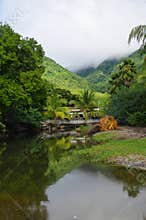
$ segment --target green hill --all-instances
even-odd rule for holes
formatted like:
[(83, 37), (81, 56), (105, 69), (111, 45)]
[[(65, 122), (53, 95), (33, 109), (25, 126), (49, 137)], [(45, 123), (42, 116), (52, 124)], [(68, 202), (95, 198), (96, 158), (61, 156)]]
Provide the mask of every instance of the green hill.
[[(141, 53), (141, 50), (137, 50), (137, 51), (131, 54), (130, 56), (119, 59), (108, 59), (104, 61), (100, 64), (98, 66), (94, 72), (92, 71), (89, 73), (88, 71), (88, 75), (85, 77), (90, 84), (90, 87), (94, 88), (96, 91), (105, 92), (108, 90), (108, 80), (115, 67), (125, 59), (129, 58), (133, 60), (134, 61), (136, 65), (138, 70), (142, 69), (141, 67), (142, 67), (144, 60), (145, 55)], [(141, 71), (142, 74), (142, 70)]]
[(85, 67), (87, 68), (83, 68), (77, 71), (76, 73), (81, 76), (84, 77), (86, 77), (92, 73), (95, 72), (96, 68), (92, 67)]
[(108, 59), (104, 61), (100, 64), (98, 65), (95, 72), (99, 72), (100, 71), (107, 75), (109, 75), (113, 70), (116, 65), (120, 63), (122, 59), (118, 59), (112, 58), (114, 59)]
[(138, 69), (140, 69), (142, 67), (144, 60), (145, 54), (140, 51), (142, 50), (137, 50), (137, 51), (130, 55), (129, 58), (132, 59), (135, 63)]
[(102, 92), (107, 92), (108, 90), (108, 80), (110, 76), (110, 75), (116, 66), (117, 64), (121, 63), (123, 59), (127, 58), (128, 58), (132, 59), (135, 63), (139, 70), (142, 66), (144, 59), (144, 55), (142, 55), (141, 50), (137, 50), (137, 51), (130, 55), (130, 56), (122, 58), (122, 59), (108, 59), (104, 61), (95, 68), (89, 67), (78, 71), (78, 74), (72, 72), (66, 69), (58, 64), (54, 61), (49, 58), (45, 57), (44, 61), (45, 71), (44, 75), (43, 77), (56, 86), (56, 87), (72, 91), (72, 92), (77, 93), (82, 90), (85, 89), (94, 89), (95, 91)]
[(75, 93), (76, 93), (81, 90), (90, 88), (86, 78), (83, 78), (75, 73), (71, 72), (58, 64), (54, 61), (49, 58), (45, 57), (44, 61), (45, 71), (44, 75), (43, 77), (50, 82), (56, 86), (56, 87), (69, 90)]

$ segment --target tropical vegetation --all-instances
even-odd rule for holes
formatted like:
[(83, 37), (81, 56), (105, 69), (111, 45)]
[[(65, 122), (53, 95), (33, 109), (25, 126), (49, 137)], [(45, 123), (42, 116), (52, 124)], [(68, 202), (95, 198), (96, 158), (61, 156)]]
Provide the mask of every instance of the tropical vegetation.
[(0, 85), (0, 102), (1, 122), (11, 129), (15, 127), (16, 124), (36, 125), (39, 120), (40, 120), (43, 109), (46, 104), (47, 96), (47, 83), (42, 79), (42, 75), (44, 72), (44, 68), (42, 64), (44, 53), (43, 48), (32, 38), (24, 38), (18, 34), (13, 31), (10, 26), (6, 25), (0, 24)]
[(80, 70), (78, 74), (72, 72), (61, 66), (49, 58), (45, 56), (42, 46), (37, 43), (35, 39), (31, 38), (24, 38), (13, 30), (8, 24), (0, 24), (0, 98), (0, 131), (23, 129), (34, 128), (39, 127), (40, 121), (48, 119), (69, 119), (69, 107), (78, 107), (82, 109), (86, 117), (88, 111), (92, 111), (94, 107), (100, 109), (100, 116), (107, 114), (111, 114), (115, 117), (122, 123), (127, 123), (133, 125), (140, 125), (144, 126), (146, 123), (144, 119), (146, 110), (145, 99), (146, 95), (146, 60), (145, 56), (146, 36), (146, 27), (143, 25), (133, 28), (129, 36), (129, 43), (134, 39), (141, 43), (140, 49), (129, 56), (119, 59), (109, 59), (104, 61), (96, 68), (89, 68)]

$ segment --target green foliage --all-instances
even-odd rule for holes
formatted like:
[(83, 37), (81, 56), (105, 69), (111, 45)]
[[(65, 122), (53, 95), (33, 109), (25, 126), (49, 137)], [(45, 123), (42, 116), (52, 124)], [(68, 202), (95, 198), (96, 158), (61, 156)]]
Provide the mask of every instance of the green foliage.
[(6, 127), (2, 122), (2, 115), (0, 111), (0, 133), (6, 132)]
[(39, 109), (32, 108), (28, 108), (30, 109), (19, 109), (15, 114), (15, 118), (13, 117), (12, 119), (14, 120), (10, 123), (13, 123), (15, 120), (15, 124), (16, 123), (27, 125), (30, 127), (30, 126), (35, 127), (39, 127), (40, 120), (41, 121), (43, 120), (43, 116), (42, 115), (38, 110)]
[(130, 59), (135, 63), (137, 71), (141, 71), (141, 69), (143, 65), (145, 57), (145, 54), (144, 54), (142, 49), (140, 49), (130, 55), (129, 58)]
[(86, 78), (90, 84), (90, 88), (94, 89), (96, 91), (103, 92), (107, 92), (108, 90), (108, 75), (103, 73), (104, 72), (98, 71), (95, 72), (87, 76), (87, 78)]
[[(47, 93), (46, 83), (42, 79), (42, 75), (44, 71), (42, 64), (44, 52), (41, 46), (34, 39), (30, 38), (23, 38), (18, 34), (13, 31), (8, 25), (4, 25), (0, 24), (0, 86), (0, 107), (2, 114), (3, 120), (9, 128), (9, 122), (12, 123), (12, 118), (16, 118), (15, 115), (19, 115), (20, 111), (23, 116), (27, 115), (26, 119), (27, 123), (31, 124), (31, 117), (29, 117), (30, 120), (27, 120), (28, 114), (32, 115), (33, 108), (35, 113), (36, 111), (42, 111), (46, 103)], [(16, 122), (18, 123), (22, 121), (17, 120), (13, 122), (14, 128)], [(32, 124), (34, 124), (33, 118), (32, 120)]]
[(117, 59), (108, 59), (104, 61), (95, 68), (89, 67), (80, 71), (78, 71), (78, 74), (86, 78), (89, 83), (90, 89), (100, 92), (107, 92), (108, 90), (108, 80), (109, 76), (113, 70), (114, 68), (121, 60)]
[[(109, 81), (111, 74), (115, 70), (116, 66), (122, 62), (126, 59), (131, 59), (135, 64), (137, 71), (139, 71), (143, 72), (142, 66), (143, 66), (145, 55), (144, 49), (140, 48), (140, 49), (130, 55), (130, 56), (119, 59), (108, 59), (99, 64), (97, 68), (88, 68), (83, 70), (83, 74), (87, 69), (87, 74), (83, 75), (85, 74), (81, 75), (86, 78), (89, 83), (90, 88), (94, 89), (95, 91), (104, 92), (108, 92), (109, 86)], [(82, 71), (81, 72), (82, 74)]]
[(146, 25), (140, 25), (138, 26), (137, 26), (132, 29), (130, 34), (129, 35), (128, 43), (130, 44), (133, 39), (135, 39), (139, 42), (138, 43), (142, 42), (142, 45), (140, 46), (145, 47), (146, 45)]
[(44, 78), (54, 85), (55, 87), (68, 90), (72, 92), (80, 91), (86, 88), (87, 90), (89, 87), (87, 80), (81, 77), (74, 73), (69, 71), (58, 64), (54, 61), (46, 57), (44, 59), (45, 74), (44, 72), (43, 78)]
[[(137, 112), (141, 112), (144, 116), (143, 112), (144, 113), (146, 109), (146, 88), (140, 85), (136, 85), (131, 88), (123, 88), (116, 93), (118, 94), (113, 94), (110, 99), (107, 113), (112, 115), (122, 123), (129, 123), (133, 119), (131, 115), (135, 114)], [(140, 123), (141, 125), (141, 122)]]
[(63, 106), (67, 103), (65, 103), (63, 102), (67, 100), (61, 99), (61, 98), (58, 94), (52, 93), (52, 95), (48, 98), (47, 105), (47, 109), (46, 116), (50, 118), (51, 119), (66, 119), (64, 118), (68, 119), (70, 118), (69, 111), (68, 107)]
[(129, 60), (125, 60), (120, 64), (118, 65), (114, 72), (113, 72), (109, 81), (111, 85), (110, 89), (110, 93), (116, 93), (120, 88), (124, 86), (126, 87), (130, 87), (130, 86), (134, 79), (137, 73), (136, 68), (134, 62), (132, 62), (132, 61), (128, 59)]
[(83, 77), (86, 77), (96, 71), (96, 68), (92, 67), (87, 67), (82, 69), (81, 69), (77, 71), (77, 74)]
[[(146, 65), (145, 52), (144, 54), (145, 48), (145, 36), (146, 26), (138, 26), (134, 28), (133, 29), (129, 36), (129, 44), (133, 38), (140, 42), (142, 41), (142, 48), (131, 55), (130, 57), (132, 61), (131, 61), (124, 65), (121, 64), (121, 67), (118, 65), (115, 71), (116, 72), (111, 75), (111, 87), (110, 92), (113, 93), (110, 100), (109, 105), (108, 112), (109, 114), (113, 114), (121, 123), (127, 123), (131, 125), (137, 126), (142, 126), (146, 125), (145, 115), (146, 109), (146, 97), (145, 99), (146, 93)], [(134, 80), (134, 78), (136, 78), (135, 83), (131, 86), (133, 87), (129, 88)], [(135, 73), (137, 72), (138, 74)], [(126, 87), (128, 88), (123, 88)]]
[(127, 120), (130, 125), (135, 126), (145, 126), (146, 124), (146, 111), (142, 112), (136, 112), (132, 114), (128, 117), (128, 120)]
[(81, 95), (80, 98), (79, 103), (81, 110), (82, 108), (84, 112), (85, 111), (89, 110), (93, 108), (95, 104), (94, 105), (95, 101), (95, 93), (92, 91), (88, 90), (84, 90)]
[(100, 71), (107, 75), (111, 74), (115, 66), (119, 64), (121, 61), (121, 59), (108, 59), (99, 64), (97, 68), (96, 69), (97, 72), (101, 72)]
[(0, 123), (0, 132), (3, 132), (1, 133), (6, 132), (6, 127), (1, 121)]
[(51, 87), (53, 88), (49, 90), (49, 94), (48, 95), (57, 94), (60, 98), (62, 100), (62, 104), (66, 106), (75, 106), (76, 102), (80, 101), (79, 100), (79, 95), (71, 93), (70, 91), (65, 89)]

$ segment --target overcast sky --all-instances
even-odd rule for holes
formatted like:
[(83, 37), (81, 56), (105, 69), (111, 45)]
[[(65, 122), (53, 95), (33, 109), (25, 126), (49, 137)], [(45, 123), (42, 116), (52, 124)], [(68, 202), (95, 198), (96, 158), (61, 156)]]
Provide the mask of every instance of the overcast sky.
[(34, 37), (43, 46), (47, 56), (48, 56), (64, 66), (75, 69), (92, 65), (96, 66), (104, 59), (109, 57), (122, 56), (130, 53), (138, 48), (138, 44), (134, 43), (128, 46), (127, 42), (128, 34), (133, 26), (146, 23), (146, 0), (0, 0), (0, 18), (13, 26), (13, 28), (24, 36)]

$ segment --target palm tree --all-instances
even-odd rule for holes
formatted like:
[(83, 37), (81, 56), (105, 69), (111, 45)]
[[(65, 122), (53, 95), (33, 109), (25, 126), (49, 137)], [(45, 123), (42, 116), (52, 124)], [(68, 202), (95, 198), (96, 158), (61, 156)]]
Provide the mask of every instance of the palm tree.
[(89, 117), (88, 112), (90, 111), (94, 108), (95, 94), (93, 91), (86, 89), (88, 90), (84, 90), (81, 95), (78, 104), (79, 102), (79, 107), (81, 108), (84, 113), (84, 118), (87, 119), (88, 119), (88, 115)]
[(55, 122), (58, 118), (64, 120), (62, 119), (68, 118), (68, 120), (70, 116), (69, 114), (69, 110), (68, 108), (63, 106), (63, 100), (56, 94), (54, 94), (48, 98), (47, 108), (48, 116), (51, 118), (55, 119)]
[(116, 69), (115, 70), (111, 75), (109, 82), (111, 84), (110, 91), (111, 94), (116, 93), (120, 88), (124, 86), (125, 87), (130, 87), (130, 86), (132, 83), (135, 77), (137, 72), (136, 69), (134, 62), (129, 59), (128, 60), (124, 60), (121, 64), (117, 65)]
[(145, 47), (146, 45), (146, 25), (141, 25), (137, 26), (132, 29), (130, 34), (129, 35), (128, 43), (130, 44), (133, 39), (135, 39), (139, 42), (138, 43), (142, 42), (142, 47)]
[(88, 110), (93, 108), (94, 104), (94, 100), (95, 96), (94, 92), (87, 89), (88, 90), (84, 90), (81, 95), (80, 101), (80, 105), (83, 110)]

